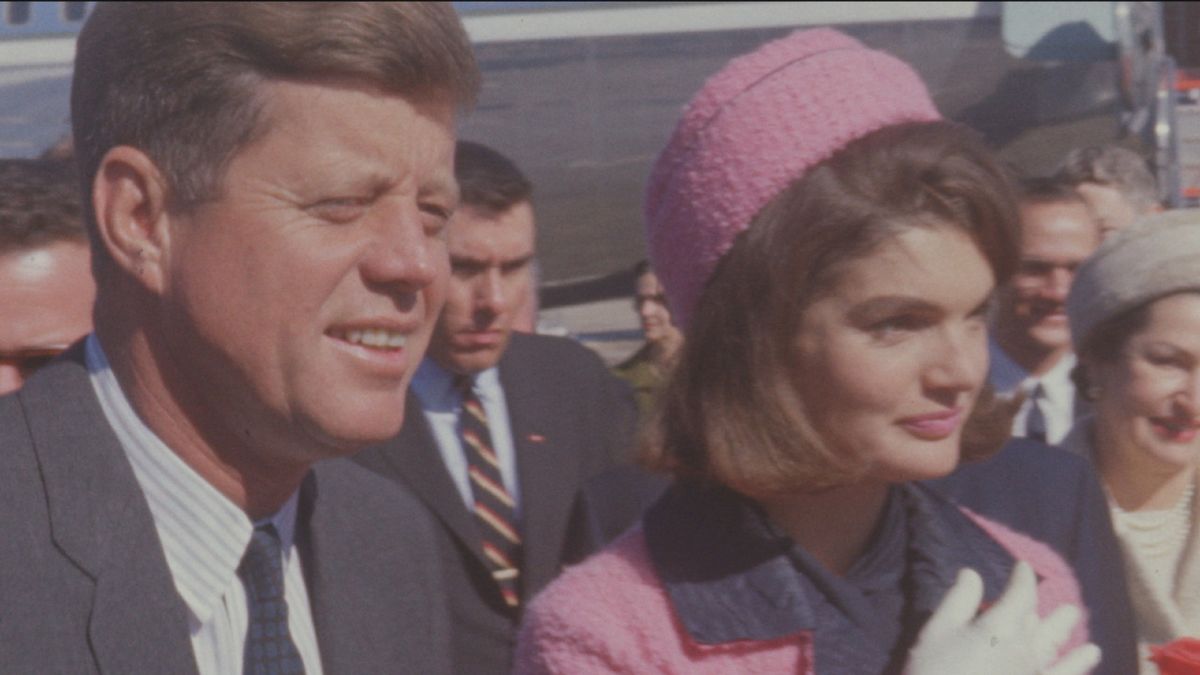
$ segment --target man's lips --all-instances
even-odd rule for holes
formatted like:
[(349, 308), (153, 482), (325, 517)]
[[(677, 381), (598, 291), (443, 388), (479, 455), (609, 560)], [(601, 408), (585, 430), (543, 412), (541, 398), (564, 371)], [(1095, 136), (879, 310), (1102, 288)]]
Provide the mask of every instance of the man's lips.
[(410, 369), (406, 346), (413, 327), (393, 321), (381, 320), (342, 324), (329, 328), (325, 333), (326, 337), (330, 338), (337, 349), (378, 374), (387, 377), (403, 377)]
[(927, 440), (940, 440), (951, 436), (959, 427), (962, 420), (962, 408), (953, 409), (902, 418), (897, 423), (915, 436)]
[(496, 329), (487, 329), (485, 330), (473, 330), (461, 331), (455, 335), (455, 341), (459, 346), (467, 348), (482, 348), (498, 346), (503, 342), (505, 335), (504, 331)]

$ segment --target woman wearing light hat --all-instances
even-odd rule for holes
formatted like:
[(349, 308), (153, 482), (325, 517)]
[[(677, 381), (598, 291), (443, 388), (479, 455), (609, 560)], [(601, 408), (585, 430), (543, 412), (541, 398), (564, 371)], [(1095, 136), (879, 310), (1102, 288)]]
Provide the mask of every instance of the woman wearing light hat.
[(636, 527), (599, 554), (566, 572), (529, 606), (519, 639), (517, 673), (885, 673), (1081, 673), (1099, 658), (1078, 618), (1079, 589), (1070, 568), (1049, 548), (946, 501), (913, 481), (948, 474), (964, 452), (998, 446), (976, 414), (986, 370), (985, 315), (992, 289), (1016, 264), (1015, 221), (1009, 184), (984, 147), (969, 132), (940, 119), (921, 81), (907, 65), (833, 30), (800, 31), (733, 61), (709, 79), (687, 107), (648, 183), (646, 212), (650, 257), (687, 341), (666, 392), (649, 462), (674, 474), (677, 482)]
[(1153, 216), (1109, 239), (1078, 271), (1066, 305), (1079, 365), (1075, 373), (1079, 391), (1092, 402), (1093, 416), (1078, 421), (1063, 446), (1092, 458), (1108, 493), (1114, 528), (1121, 544), (1143, 657), (1142, 674), (1159, 672), (1148, 658), (1152, 646), (1161, 646), (1183, 636), (1200, 637), (1200, 504), (1196, 494), (1197, 468), (1200, 464), (1200, 210), (1187, 210)]

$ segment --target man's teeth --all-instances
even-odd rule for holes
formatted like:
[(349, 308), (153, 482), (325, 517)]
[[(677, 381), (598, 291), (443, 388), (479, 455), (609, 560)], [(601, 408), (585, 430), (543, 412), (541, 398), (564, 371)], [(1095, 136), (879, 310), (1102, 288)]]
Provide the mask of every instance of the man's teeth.
[(355, 344), (359, 344), (367, 347), (381, 349), (395, 349), (404, 347), (406, 342), (406, 335), (382, 329), (367, 329), (365, 330), (352, 330), (346, 331), (341, 335), (346, 341)]

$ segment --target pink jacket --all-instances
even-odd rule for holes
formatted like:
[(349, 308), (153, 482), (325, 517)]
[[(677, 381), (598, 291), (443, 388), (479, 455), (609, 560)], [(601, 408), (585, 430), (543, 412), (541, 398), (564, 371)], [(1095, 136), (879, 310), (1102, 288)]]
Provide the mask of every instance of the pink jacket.
[[(650, 557), (642, 527), (637, 527), (582, 564), (569, 568), (529, 606), (519, 636), (514, 672), (520, 674), (658, 673), (701, 674), (712, 673), (813, 673), (812, 635), (807, 630), (771, 640), (737, 640), (716, 644), (702, 644), (693, 639), (681, 621)], [(1029, 562), (1039, 577), (1039, 612), (1044, 615), (1062, 603), (1082, 604), (1074, 575), (1064, 561), (1049, 547), (963, 509), (970, 518), (1015, 558)], [(1087, 641), (1085, 619), (1080, 622), (1066, 650)]]

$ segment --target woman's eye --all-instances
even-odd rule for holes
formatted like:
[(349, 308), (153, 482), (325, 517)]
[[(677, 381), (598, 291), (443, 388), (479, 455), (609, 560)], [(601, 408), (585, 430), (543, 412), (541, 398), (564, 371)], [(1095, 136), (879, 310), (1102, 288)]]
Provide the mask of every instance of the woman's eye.
[(885, 337), (894, 336), (899, 333), (909, 332), (918, 330), (926, 325), (925, 320), (918, 316), (902, 315), (884, 319), (873, 324), (869, 328), (870, 332), (879, 337)]
[(1185, 370), (1189, 369), (1190, 365), (1185, 359), (1176, 355), (1148, 354), (1146, 360), (1151, 364), (1158, 367)]

